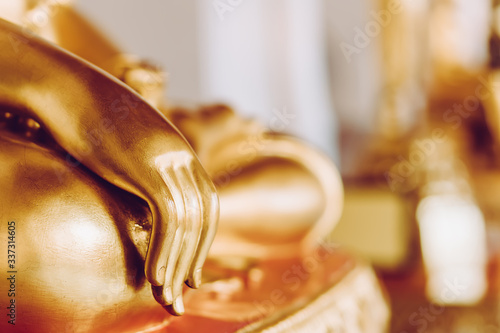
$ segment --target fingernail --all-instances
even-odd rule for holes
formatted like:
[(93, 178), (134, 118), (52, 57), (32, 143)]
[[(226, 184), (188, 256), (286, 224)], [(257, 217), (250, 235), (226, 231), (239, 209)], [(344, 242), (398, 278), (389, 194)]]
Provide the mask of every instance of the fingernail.
[(173, 300), (173, 296), (171, 287), (166, 287), (164, 290), (164, 296), (167, 303), (168, 304), (172, 304)]
[(199, 288), (201, 286), (202, 280), (202, 269), (200, 268), (196, 270), (194, 276), (195, 288)]
[(166, 266), (163, 266), (159, 269), (158, 274), (160, 277), (164, 277), (166, 270)]
[(174, 306), (175, 310), (175, 312), (179, 315), (180, 315), (184, 314), (185, 308), (184, 310), (184, 306), (181, 295), (180, 296), (176, 298)]

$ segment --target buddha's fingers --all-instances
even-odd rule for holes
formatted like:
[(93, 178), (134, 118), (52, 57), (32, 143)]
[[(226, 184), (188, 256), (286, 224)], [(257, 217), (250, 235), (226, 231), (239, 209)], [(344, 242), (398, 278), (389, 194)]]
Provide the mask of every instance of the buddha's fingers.
[(202, 222), (201, 229), (200, 240), (188, 274), (188, 282), (190, 286), (197, 288), (201, 285), (202, 277), (202, 268), (207, 257), (216, 233), (219, 217), (219, 200), (213, 183), (204, 181), (208, 176), (204, 169), (199, 165), (195, 165), (190, 171), (194, 181), (196, 184), (200, 195), (201, 211), (201, 218)]
[[(153, 290), (156, 298), (163, 305), (171, 304), (172, 300), (171, 291), (169, 296), (168, 289), (171, 286), (171, 278), (168, 278), (169, 274), (169, 266), (174, 266), (170, 270), (174, 269), (183, 239), (185, 226), (184, 204), (182, 195), (179, 193), (178, 186), (173, 168), (160, 171), (163, 180), (168, 190), (168, 194), (158, 193), (149, 205), (152, 211), (153, 225), (146, 261), (145, 273), (147, 278), (154, 287)], [(160, 296), (160, 289), (155, 287), (162, 287)]]
[(183, 314), (184, 310), (182, 299), (182, 295), (183, 287), (190, 269), (192, 261), (194, 257), (199, 244), (202, 226), (201, 213), (202, 210), (201, 205), (200, 194), (197, 186), (189, 172), (187, 167), (181, 167), (176, 172), (180, 184), (179, 188), (183, 192), (186, 218), (186, 230), (181, 250), (175, 270), (173, 273), (172, 287), (173, 301), (171, 312), (176, 315)]
[(169, 282), (166, 278), (166, 274), (168, 258), (172, 251), (175, 251), (174, 246), (177, 231), (181, 222), (177, 212), (178, 203), (176, 203), (172, 195), (165, 198), (167, 209), (170, 214), (166, 215), (158, 203), (154, 204), (150, 202), (149, 206), (153, 213), (153, 226), (150, 238), (145, 266), (145, 276), (152, 285), (152, 292), (157, 302), (164, 306), (166, 306), (172, 303), (172, 295)]
[[(0, 72), (0, 103), (14, 107), (38, 122), (62, 149), (71, 157), (108, 182), (147, 201), (152, 214), (153, 224), (145, 266), (145, 275), (152, 285), (155, 298), (163, 305), (168, 305), (175, 301), (172, 294), (173, 282), (175, 278), (177, 295), (186, 277), (191, 281), (191, 286), (199, 286), (201, 268), (214, 237), (217, 222), (217, 199), (213, 184), (202, 168), (186, 140), (165, 117), (134, 93), (131, 89), (108, 74), (77, 57), (35, 36), (25, 36), (23, 29), (0, 19)], [(197, 212), (186, 215), (186, 197), (193, 198)], [(179, 179), (180, 168), (197, 171), (197, 175), (188, 181), (186, 175)], [(203, 197), (208, 196), (210, 200), (199, 200), (200, 192)], [(189, 228), (190, 235), (185, 239), (186, 228)], [(184, 189), (190, 189), (188, 196), (183, 194)], [(13, 45), (12, 39), (23, 41)], [(180, 256), (184, 246), (186, 255)]]
[[(184, 152), (178, 153), (172, 152), (159, 157), (156, 162), (162, 181), (169, 190), (168, 195), (162, 196), (162, 191), (151, 200), (150, 205), (153, 213), (153, 230), (146, 260), (146, 271), (147, 277), (153, 285), (153, 292), (157, 301), (173, 314), (180, 315), (184, 313), (184, 307), (182, 299), (182, 292), (184, 283), (187, 279), (190, 287), (198, 287), (201, 283), (201, 268), (205, 260), (216, 231), (218, 216), (218, 201), (214, 186), (195, 157)], [(169, 216), (168, 221), (164, 217)]]

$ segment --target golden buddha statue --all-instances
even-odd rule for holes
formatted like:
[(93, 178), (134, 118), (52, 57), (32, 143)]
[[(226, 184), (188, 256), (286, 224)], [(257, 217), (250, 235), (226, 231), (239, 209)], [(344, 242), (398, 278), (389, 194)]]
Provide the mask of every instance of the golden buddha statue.
[[(0, 265), (2, 272), (11, 272), (14, 296), (1, 295), (2, 308), (14, 308), (14, 317), (0, 323), (0, 329), (18, 332), (150, 332), (174, 323), (174, 316), (185, 313), (184, 299), (203, 299), (183, 287), (199, 288), (202, 281), (201, 270), (208, 255), (211, 272), (204, 280), (221, 281), (241, 272), (252, 282), (260, 279), (248, 276), (257, 262), (278, 260), (272, 268), (281, 267), (283, 272), (298, 257), (323, 258), (325, 253), (317, 250), (318, 240), (330, 233), (339, 217), (342, 204), (342, 189), (339, 175), (327, 158), (292, 138), (267, 131), (257, 124), (239, 118), (226, 106), (203, 107), (197, 112), (165, 106), (161, 99), (163, 83), (161, 72), (152, 66), (123, 55), (70, 7), (61, 2), (27, 1), (8, 19), (23, 26), (0, 20), (0, 122), (1, 188), (1, 247), (12, 250)], [(323, 290), (322, 283), (332, 284), (342, 276), (319, 269), (316, 278), (308, 278), (285, 296), (292, 300), (315, 296)], [(261, 316), (247, 294), (242, 299), (249, 323)], [(354, 267), (351, 259), (342, 256), (329, 260), (345, 274)], [(46, 12), (50, 20), (40, 27), (29, 20), (39, 10)], [(381, 301), (374, 279), (357, 283), (375, 288), (374, 304)], [(280, 286), (280, 277), (261, 290), (274, 294), (273, 285)], [(223, 285), (231, 295), (231, 282)], [(251, 148), (242, 153), (241, 147), (246, 144)], [(87, 48), (89, 42), (100, 47)], [(227, 316), (234, 315), (227, 306)], [(177, 320), (178, 327), (187, 327)], [(7, 9), (16, 7), (10, 2)]]

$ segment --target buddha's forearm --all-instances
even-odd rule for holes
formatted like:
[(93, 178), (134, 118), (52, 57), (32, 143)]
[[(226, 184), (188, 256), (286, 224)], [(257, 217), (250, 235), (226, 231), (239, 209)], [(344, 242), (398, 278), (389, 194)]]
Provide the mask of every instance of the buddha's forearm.
[[(189, 148), (177, 130), (163, 117), (128, 88), (105, 75), (99, 70), (63, 52), (53, 53), (52, 47), (34, 38), (27, 38), (21, 29), (5, 22), (1, 22), (0, 41), (3, 50), (0, 56), (0, 103), (11, 104), (40, 122), (43, 126), (65, 150), (104, 178), (122, 176), (121, 182), (130, 182), (131, 186), (134, 178), (147, 180), (142, 169), (140, 175), (134, 175), (134, 170), (140, 170), (140, 164), (154, 163), (155, 158), (172, 150), (185, 150)], [(135, 194), (142, 194), (136, 189)]]
[(146, 275), (152, 284), (163, 289), (156, 289), (155, 296), (162, 305), (173, 305), (173, 313), (180, 314), (184, 311), (182, 303), (182, 284), (187, 279), (193, 288), (200, 284), (201, 268), (214, 237), (218, 216), (218, 204), (215, 188), (184, 138), (166, 118), (139, 97), (129, 88), (96, 67), (60, 49), (37, 38), (23, 34), (22, 29), (5, 21), (0, 21), (0, 104), (8, 104), (25, 112), (40, 123), (43, 127), (67, 153), (73, 156), (91, 170), (111, 183), (143, 198), (149, 204), (153, 217), (153, 229), (146, 264)]

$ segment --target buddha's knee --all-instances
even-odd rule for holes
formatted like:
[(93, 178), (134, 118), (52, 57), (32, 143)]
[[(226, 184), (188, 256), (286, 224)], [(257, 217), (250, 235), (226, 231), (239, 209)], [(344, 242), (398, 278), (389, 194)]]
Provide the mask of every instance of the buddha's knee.
[(292, 242), (298, 242), (320, 217), (325, 203), (325, 199), (318, 181), (306, 170), (294, 162), (277, 158), (269, 158), (241, 169), (238, 173), (215, 182), (219, 187), (221, 206), (220, 225), (221, 232), (228, 231), (241, 235), (251, 241), (273, 244)]

